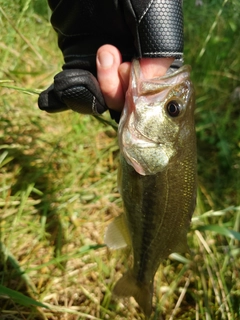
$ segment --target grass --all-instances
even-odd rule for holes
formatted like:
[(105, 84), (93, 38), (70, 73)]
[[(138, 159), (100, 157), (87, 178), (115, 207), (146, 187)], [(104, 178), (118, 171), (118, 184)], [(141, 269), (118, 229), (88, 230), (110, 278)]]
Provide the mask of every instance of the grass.
[[(114, 284), (128, 266), (127, 251), (109, 251), (103, 244), (104, 231), (111, 219), (122, 211), (122, 204), (117, 189), (118, 151), (116, 133), (110, 126), (106, 126), (94, 118), (69, 112), (51, 115), (41, 112), (37, 107), (37, 93), (51, 83), (53, 75), (61, 69), (62, 58), (56, 44), (56, 38), (48, 21), (48, 11), (44, 1), (17, 0), (13, 2), (4, 0), (0, 4), (0, 24), (1, 28), (0, 47), (1, 56), (0, 67), (0, 229), (0, 319), (145, 319), (133, 299), (117, 300), (110, 294)], [(161, 265), (155, 279), (154, 310), (151, 319), (197, 319), (224, 319), (231, 320), (240, 318), (239, 242), (240, 234), (240, 177), (239, 173), (240, 153), (240, 115), (239, 108), (240, 100), (236, 90), (240, 85), (240, 4), (238, 0), (205, 0), (203, 7), (195, 7), (194, 1), (185, 2), (185, 59), (192, 67), (192, 77), (195, 84), (197, 97), (196, 128), (198, 143), (198, 165), (199, 181), (198, 202), (188, 237), (191, 253), (183, 256), (174, 254)]]

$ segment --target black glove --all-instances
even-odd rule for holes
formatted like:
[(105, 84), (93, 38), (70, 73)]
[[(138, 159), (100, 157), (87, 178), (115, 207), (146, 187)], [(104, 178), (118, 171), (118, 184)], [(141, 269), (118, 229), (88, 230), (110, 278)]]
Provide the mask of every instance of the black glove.
[(107, 108), (106, 106), (96, 78), (88, 71), (80, 69), (67, 69), (57, 74), (54, 78), (54, 83), (46, 90), (40, 94), (38, 102), (40, 109), (45, 110), (49, 112), (55, 112), (64, 111), (70, 109), (77, 112), (85, 114), (95, 114), (97, 115), (103, 113)]
[[(50, 112), (56, 112), (71, 109), (80, 113), (91, 114), (101, 114), (107, 109), (96, 78), (96, 53), (99, 47), (105, 44), (112, 44), (120, 50), (124, 61), (130, 61), (134, 58), (151, 57), (174, 57), (181, 60), (183, 51), (183, 31), (182, 0), (83, 0), (48, 0), (49, 5), (53, 12), (51, 22), (58, 35), (58, 43), (63, 54), (65, 63), (62, 72), (55, 76), (53, 85), (41, 93), (38, 101), (40, 109)], [(119, 120), (119, 113), (110, 110), (112, 118)]]

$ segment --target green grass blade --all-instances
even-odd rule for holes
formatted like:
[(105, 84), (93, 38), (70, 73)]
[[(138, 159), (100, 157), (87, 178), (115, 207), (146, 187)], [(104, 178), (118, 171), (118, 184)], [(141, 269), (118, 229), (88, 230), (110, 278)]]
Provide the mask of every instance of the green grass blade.
[(0, 86), (5, 88), (12, 89), (19, 91), (26, 94), (33, 95), (40, 95), (38, 94), (42, 91), (41, 90), (37, 90), (29, 88), (25, 88), (11, 85), (5, 84), (1, 84), (0, 82)]
[(216, 225), (204, 225), (206, 226), (201, 226), (197, 228), (197, 230), (202, 231), (211, 231), (216, 233), (222, 235), (226, 236), (232, 239), (234, 239), (240, 241), (240, 233), (236, 231), (227, 229), (227, 228), (222, 226)]
[(118, 128), (118, 124), (117, 126), (116, 122), (105, 119), (102, 117), (97, 115), (93, 116), (101, 123), (107, 126), (111, 126), (117, 133)]
[(50, 308), (46, 305), (31, 298), (19, 292), (8, 288), (2, 285), (0, 285), (0, 296), (6, 296), (10, 298), (14, 301), (24, 306), (30, 306), (43, 307), (48, 309)]

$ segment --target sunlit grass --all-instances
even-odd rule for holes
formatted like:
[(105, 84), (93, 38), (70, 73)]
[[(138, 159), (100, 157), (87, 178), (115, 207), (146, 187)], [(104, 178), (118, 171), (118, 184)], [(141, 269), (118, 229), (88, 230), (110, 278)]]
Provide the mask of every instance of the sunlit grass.
[[(110, 125), (103, 124), (97, 119), (68, 112), (51, 115), (41, 112), (37, 107), (38, 92), (50, 84), (54, 74), (61, 70), (62, 57), (57, 47), (55, 35), (48, 21), (48, 12), (43, 1), (18, 0), (13, 2), (3, 1), (0, 6), (0, 24), (2, 32), (0, 40), (0, 113), (0, 280), (0, 319), (145, 319), (133, 298), (120, 301), (111, 295), (112, 286), (130, 264), (129, 251), (110, 251), (102, 244), (105, 228), (113, 218), (121, 213), (122, 205), (117, 186), (118, 150), (116, 132)], [(227, 1), (213, 0), (196, 9), (194, 1), (185, 4), (185, 61), (192, 65), (192, 75), (197, 94), (196, 127), (198, 142), (198, 161), (199, 180), (198, 201), (188, 238), (190, 252), (185, 255), (174, 254), (161, 265), (155, 279), (154, 308), (152, 319), (213, 319), (224, 319), (231, 320), (240, 318), (239, 244), (240, 232), (240, 213), (239, 200), (240, 190), (239, 161), (240, 133), (239, 100), (231, 101), (231, 94), (240, 84), (240, 4), (238, 0)], [(40, 307), (40, 302), (49, 308)]]

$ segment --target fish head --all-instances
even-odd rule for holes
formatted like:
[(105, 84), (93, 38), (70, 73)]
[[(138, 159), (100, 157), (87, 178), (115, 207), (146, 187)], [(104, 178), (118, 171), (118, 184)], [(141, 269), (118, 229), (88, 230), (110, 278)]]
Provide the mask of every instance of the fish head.
[(129, 87), (126, 96), (125, 104), (120, 121), (118, 130), (120, 149), (127, 162), (141, 175), (154, 174), (162, 171), (170, 164), (174, 157), (178, 157), (190, 138), (195, 135), (194, 128), (194, 93), (193, 86), (190, 80), (190, 66), (185, 65), (177, 70), (169, 69), (166, 75), (158, 78), (147, 80), (143, 77), (138, 60), (134, 60), (132, 66), (131, 77)]

